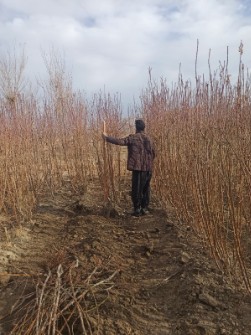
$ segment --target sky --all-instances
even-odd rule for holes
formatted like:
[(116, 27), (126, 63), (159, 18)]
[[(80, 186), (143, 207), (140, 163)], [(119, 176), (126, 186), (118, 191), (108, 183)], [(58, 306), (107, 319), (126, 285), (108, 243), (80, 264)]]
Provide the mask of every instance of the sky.
[(251, 65), (251, 0), (106, 0), (45, 0), (41, 1), (27, 0), (0, 0), (0, 56), (14, 45), (18, 48), (23, 46), (28, 59), (26, 70), (27, 76), (32, 80), (46, 76), (46, 69), (42, 55), (49, 54), (53, 48), (64, 60), (67, 71), (72, 75), (73, 87), (91, 94), (103, 90), (112, 94), (118, 92), (125, 103), (129, 104), (140, 95), (142, 90), (147, 86), (149, 67), (154, 79), (165, 78), (169, 86), (177, 81), (180, 68), (184, 80), (194, 80), (197, 39), (199, 43), (197, 70), (198, 74), (208, 74), (208, 55), (211, 48), (211, 66), (213, 70), (217, 70), (220, 62), (226, 60), (228, 47), (229, 72), (235, 76), (238, 71), (239, 57), (238, 50), (241, 40), (244, 46), (243, 62), (248, 69)]

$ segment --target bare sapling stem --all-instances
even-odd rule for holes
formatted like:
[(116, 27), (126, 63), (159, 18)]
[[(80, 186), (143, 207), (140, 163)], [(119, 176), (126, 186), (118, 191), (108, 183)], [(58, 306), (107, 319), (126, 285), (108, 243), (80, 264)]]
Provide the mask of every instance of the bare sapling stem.
[[(107, 151), (107, 144), (105, 140), (103, 142), (103, 152), (104, 170), (103, 176), (104, 190), (104, 199), (105, 203), (108, 203), (109, 199), (109, 192), (108, 175), (108, 168)], [(107, 122), (103, 121), (103, 132), (105, 135), (107, 130), (106, 127), (106, 123)]]

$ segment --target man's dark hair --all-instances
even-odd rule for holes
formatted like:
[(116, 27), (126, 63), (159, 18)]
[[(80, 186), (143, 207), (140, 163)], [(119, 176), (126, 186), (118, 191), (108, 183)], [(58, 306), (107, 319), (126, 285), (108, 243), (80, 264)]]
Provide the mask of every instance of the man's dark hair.
[(139, 119), (138, 119), (136, 120), (135, 121), (135, 126), (137, 131), (144, 131), (145, 127), (145, 124), (143, 120)]

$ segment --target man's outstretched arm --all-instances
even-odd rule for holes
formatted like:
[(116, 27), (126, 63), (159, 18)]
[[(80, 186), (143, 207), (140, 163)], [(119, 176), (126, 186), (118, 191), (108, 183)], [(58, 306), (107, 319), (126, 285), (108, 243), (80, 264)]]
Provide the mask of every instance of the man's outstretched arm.
[(117, 145), (126, 146), (129, 144), (129, 137), (121, 138), (117, 138), (109, 136), (104, 132), (103, 132), (102, 136), (105, 141), (109, 143)]

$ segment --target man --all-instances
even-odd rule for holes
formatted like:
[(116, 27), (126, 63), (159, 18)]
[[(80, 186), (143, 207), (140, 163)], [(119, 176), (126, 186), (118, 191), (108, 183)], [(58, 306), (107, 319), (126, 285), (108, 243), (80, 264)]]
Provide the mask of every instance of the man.
[(133, 215), (137, 217), (143, 214), (147, 214), (150, 197), (150, 183), (152, 175), (153, 161), (155, 157), (155, 153), (154, 148), (152, 142), (148, 136), (144, 132), (145, 128), (145, 124), (143, 120), (138, 119), (135, 121), (136, 133), (120, 139), (108, 136), (106, 133), (103, 133), (103, 138), (108, 142), (116, 145), (127, 146), (128, 150), (127, 169), (132, 171), (132, 190), (131, 195), (134, 208)]

